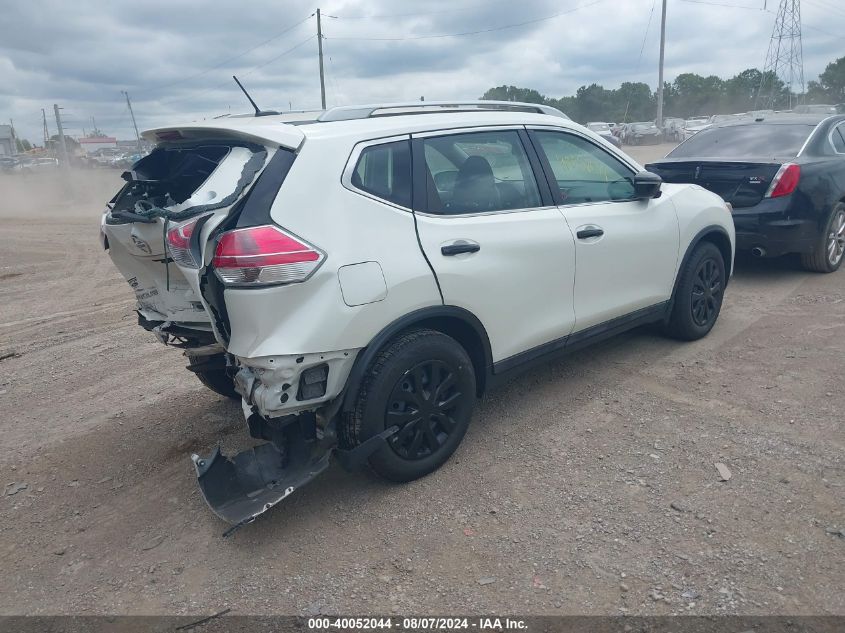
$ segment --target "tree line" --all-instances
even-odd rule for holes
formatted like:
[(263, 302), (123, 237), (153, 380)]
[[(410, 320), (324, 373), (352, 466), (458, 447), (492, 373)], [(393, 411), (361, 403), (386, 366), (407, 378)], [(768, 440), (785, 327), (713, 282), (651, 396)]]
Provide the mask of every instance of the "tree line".
[[(755, 68), (745, 70), (728, 79), (723, 79), (714, 75), (704, 76), (693, 73), (679, 74), (672, 83), (664, 82), (664, 116), (686, 118), (699, 115), (745, 112), (756, 109), (788, 109), (789, 103), (845, 104), (845, 55), (828, 65), (819, 78), (808, 83), (805, 95), (790, 94), (788, 87), (771, 72), (764, 73)], [(609, 89), (595, 83), (579, 87), (575, 95), (558, 98), (548, 97), (533, 89), (504, 85), (487, 90), (481, 99), (539, 103), (556, 107), (578, 122), (597, 121), (627, 122), (654, 120), (656, 110), (656, 94), (648, 84), (640, 82), (623, 82), (619, 88)], [(764, 94), (775, 94), (774, 104), (761, 104), (758, 95), (762, 86)]]

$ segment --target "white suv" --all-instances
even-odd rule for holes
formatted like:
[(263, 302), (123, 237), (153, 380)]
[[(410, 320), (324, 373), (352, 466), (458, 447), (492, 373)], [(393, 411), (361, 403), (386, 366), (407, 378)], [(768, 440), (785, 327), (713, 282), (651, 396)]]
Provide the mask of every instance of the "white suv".
[(409, 481), (437, 469), (455, 450), (467, 429), (476, 398), (518, 369), (642, 324), (659, 323), (676, 338), (691, 340), (707, 335), (717, 318), (733, 263), (734, 229), (729, 207), (716, 195), (694, 185), (663, 183), (605, 140), (550, 108), (528, 104), (465, 101), (334, 108), (318, 115), (231, 117), (146, 132), (158, 147), (123, 176), (127, 183), (111, 202), (102, 220), (102, 242), (137, 294), (139, 322), (165, 342), (184, 347), (192, 370), (214, 391), (240, 397), (251, 435), (271, 441), (228, 460), (218, 452), (206, 459), (193, 456), (202, 490), (215, 513), (237, 525), (251, 520), (324, 470), (332, 453), (348, 468), (367, 460), (376, 472), (392, 480)]

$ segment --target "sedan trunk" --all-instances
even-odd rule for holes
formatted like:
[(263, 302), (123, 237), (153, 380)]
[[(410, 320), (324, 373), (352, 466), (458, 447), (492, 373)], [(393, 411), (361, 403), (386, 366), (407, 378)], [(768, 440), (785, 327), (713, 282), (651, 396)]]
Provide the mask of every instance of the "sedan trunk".
[(667, 183), (690, 183), (697, 184), (719, 195), (735, 208), (752, 207), (762, 200), (778, 170), (781, 166), (781, 162), (744, 162), (695, 159), (697, 160), (679, 161), (666, 160), (658, 163), (646, 165), (646, 169), (659, 175)]

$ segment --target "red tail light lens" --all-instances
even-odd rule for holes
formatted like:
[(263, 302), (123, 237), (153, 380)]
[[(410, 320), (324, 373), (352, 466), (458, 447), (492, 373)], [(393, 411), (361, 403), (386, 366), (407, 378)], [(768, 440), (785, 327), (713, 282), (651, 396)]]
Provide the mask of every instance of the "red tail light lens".
[(167, 231), (166, 238), (168, 252), (174, 261), (181, 266), (193, 268), (198, 268), (199, 264), (195, 259), (190, 247), (190, 239), (196, 227), (200, 217), (198, 217), (179, 224)]
[(221, 235), (216, 248), (213, 265), (219, 277), (224, 283), (242, 285), (263, 285), (301, 282), (308, 278), (321, 264), (325, 255), (309, 244), (276, 226), (267, 225), (233, 230)]
[(797, 188), (800, 178), (800, 166), (796, 164), (788, 163), (781, 166), (774, 178), (767, 193), (767, 197), (774, 198), (791, 194)]

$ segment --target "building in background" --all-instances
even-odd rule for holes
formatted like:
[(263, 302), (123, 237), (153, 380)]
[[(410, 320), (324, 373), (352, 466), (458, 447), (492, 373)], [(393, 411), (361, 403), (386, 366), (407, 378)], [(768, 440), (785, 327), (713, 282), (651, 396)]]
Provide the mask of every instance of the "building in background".
[(17, 153), (17, 149), (14, 145), (14, 141), (11, 125), (0, 125), (0, 156), (11, 156)]
[(86, 155), (89, 155), (94, 153), (101, 149), (115, 149), (118, 147), (116, 138), (103, 136), (96, 136), (92, 137), (83, 137), (78, 139), (80, 146)]

